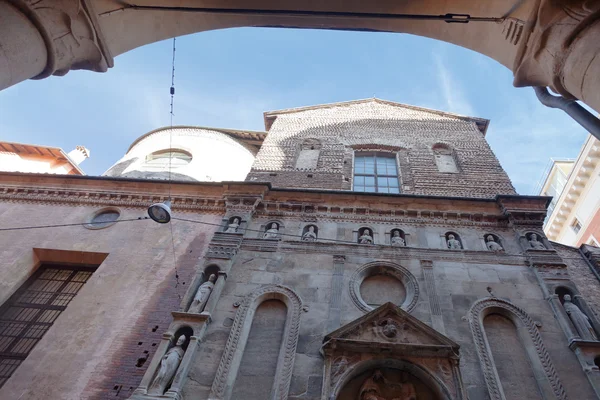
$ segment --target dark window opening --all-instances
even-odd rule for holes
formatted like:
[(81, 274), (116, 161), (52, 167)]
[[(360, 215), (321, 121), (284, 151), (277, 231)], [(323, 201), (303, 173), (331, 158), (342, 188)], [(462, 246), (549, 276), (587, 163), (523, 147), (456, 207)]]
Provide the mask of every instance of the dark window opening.
[(94, 268), (50, 265), (42, 265), (28, 281), (0, 307), (0, 388), (6, 382), (39, 341), (49, 329), (93, 273)]

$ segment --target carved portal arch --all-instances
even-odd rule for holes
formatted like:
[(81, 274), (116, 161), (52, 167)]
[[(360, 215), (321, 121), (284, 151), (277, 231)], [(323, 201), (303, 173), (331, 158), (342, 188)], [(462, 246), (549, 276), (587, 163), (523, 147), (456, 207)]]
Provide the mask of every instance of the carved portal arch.
[(359, 309), (365, 312), (369, 312), (374, 309), (365, 302), (360, 293), (360, 288), (363, 281), (370, 276), (379, 275), (385, 275), (390, 276), (400, 281), (404, 287), (406, 294), (405, 298), (402, 304), (396, 304), (408, 313), (416, 306), (419, 295), (419, 288), (417, 280), (409, 270), (398, 264), (387, 261), (375, 261), (364, 265), (355, 271), (351, 278), (349, 287), (351, 299)]
[(395, 369), (407, 372), (427, 385), (439, 400), (449, 400), (454, 398), (442, 380), (436, 374), (422, 366), (403, 359), (395, 358), (374, 358), (347, 365), (346, 369), (340, 373), (336, 382), (332, 382), (333, 386), (330, 392), (329, 400), (345, 400), (343, 399), (337, 399), (344, 386), (354, 378), (367, 371), (387, 368), (391, 369)]
[(567, 396), (564, 389), (543, 342), (542, 338), (535, 323), (525, 311), (510, 302), (497, 298), (480, 299), (473, 304), (469, 312), (468, 319), (485, 380), (491, 400), (504, 400), (505, 397), (497, 370), (494, 362), (492, 352), (485, 331), (483, 323), (485, 317), (491, 314), (499, 314), (511, 320), (519, 330), (523, 331), (522, 337), (528, 336), (537, 356), (528, 355), (532, 368), (544, 371), (545, 379), (540, 379), (536, 375), (536, 380), (541, 394), (544, 399), (555, 399), (566, 400)]
[(287, 315), (282, 343), (279, 356), (274, 382), (274, 394), (273, 399), (287, 399), (292, 373), (298, 339), (302, 301), (300, 297), (291, 289), (285, 286), (270, 284), (261, 287), (244, 298), (238, 309), (212, 386), (210, 399), (229, 399), (242, 358), (252, 323), (254, 312), (263, 301), (274, 299), (282, 301), (287, 306)]

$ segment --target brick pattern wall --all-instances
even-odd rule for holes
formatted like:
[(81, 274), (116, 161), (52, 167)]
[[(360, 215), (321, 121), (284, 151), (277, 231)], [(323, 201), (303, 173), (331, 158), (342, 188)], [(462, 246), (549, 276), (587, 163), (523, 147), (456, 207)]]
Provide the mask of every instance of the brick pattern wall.
[[(376, 100), (327, 106), (278, 115), (273, 124), (258, 154), (247, 180), (252, 181), (267, 181), (278, 187), (315, 188), (339, 190), (352, 190), (353, 156), (355, 149), (395, 151), (398, 156), (403, 193), (411, 194), (490, 198), (498, 194), (516, 194), (514, 188), (474, 121), (469, 121), (446, 115), (390, 104)], [(445, 143), (453, 149), (460, 173), (443, 173), (438, 171), (432, 148), (437, 143)], [(318, 139), (322, 144), (316, 168), (299, 169), (295, 165), (304, 141), (312, 138)]]
[(100, 400), (128, 399), (138, 386), (154, 354), (160, 343), (163, 334), (168, 328), (173, 319), (170, 312), (179, 310), (181, 299), (184, 295), (196, 271), (199, 260), (207, 245), (207, 233), (200, 233), (189, 245), (186, 251), (181, 254), (177, 260), (177, 271), (179, 286), (175, 287), (176, 282), (175, 269), (170, 273), (168, 279), (164, 280), (154, 295), (150, 304), (133, 317), (131, 327), (128, 333), (123, 329), (124, 334), (112, 344), (117, 349), (111, 358), (107, 358), (96, 367), (96, 372), (88, 384), (82, 398)]

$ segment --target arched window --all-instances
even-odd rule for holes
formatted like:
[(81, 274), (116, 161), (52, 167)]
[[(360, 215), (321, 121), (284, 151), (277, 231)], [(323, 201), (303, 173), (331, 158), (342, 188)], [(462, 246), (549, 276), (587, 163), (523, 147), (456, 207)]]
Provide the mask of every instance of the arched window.
[(190, 163), (192, 159), (192, 155), (188, 152), (180, 149), (165, 149), (167, 150), (162, 150), (152, 153), (147, 156), (144, 164), (146, 168), (161, 170), (169, 168), (169, 164), (172, 169), (184, 166)]
[(356, 152), (354, 160), (354, 191), (361, 192), (394, 193), (400, 193), (398, 170), (395, 153), (363, 152)]
[(455, 158), (454, 153), (451, 147), (445, 144), (435, 144), (432, 148), (436, 164), (439, 172), (450, 173), (458, 173), (459, 171)]

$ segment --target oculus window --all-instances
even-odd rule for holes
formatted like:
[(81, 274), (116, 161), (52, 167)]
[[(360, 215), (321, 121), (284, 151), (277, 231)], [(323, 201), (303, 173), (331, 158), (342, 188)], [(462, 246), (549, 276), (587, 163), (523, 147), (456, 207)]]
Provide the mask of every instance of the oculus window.
[(354, 163), (354, 191), (363, 192), (392, 193), (400, 193), (397, 164), (395, 154), (379, 153), (364, 153), (356, 153)]

